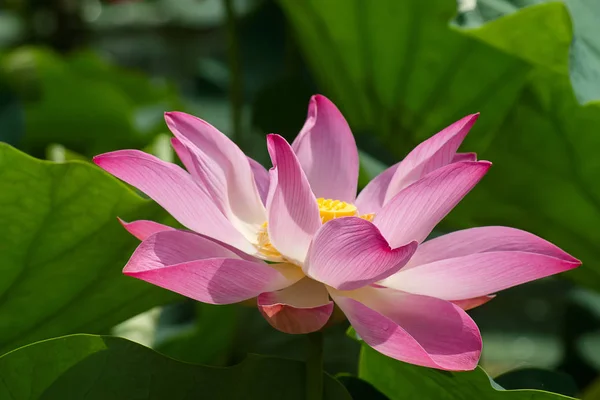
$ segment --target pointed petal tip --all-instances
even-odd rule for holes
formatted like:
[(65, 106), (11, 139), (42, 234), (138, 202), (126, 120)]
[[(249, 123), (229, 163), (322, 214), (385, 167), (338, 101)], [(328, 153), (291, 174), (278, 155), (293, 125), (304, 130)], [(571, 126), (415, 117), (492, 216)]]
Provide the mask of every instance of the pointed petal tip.
[(167, 125), (170, 129), (174, 129), (177, 126), (178, 122), (186, 118), (192, 118), (196, 119), (197, 117), (193, 116), (193, 115), (178, 111), (169, 111), (164, 113), (164, 119)]
[(567, 266), (566, 270), (570, 270), (578, 267), (582, 265), (582, 262), (578, 259), (574, 257), (567, 253), (564, 254), (568, 257), (565, 260), (568, 266)]
[(277, 160), (280, 155), (278, 157), (278, 149), (282, 151), (281, 146), (290, 147), (290, 145), (285, 138), (278, 134), (269, 133), (266, 138), (268, 151), (272, 162), (273, 167), (277, 167)]
[(173, 231), (177, 229), (153, 221), (145, 220), (138, 220), (130, 222), (127, 222), (118, 217), (117, 218), (118, 220), (123, 227), (132, 235), (141, 241), (145, 240), (154, 234), (160, 232), (169, 231)]
[(480, 166), (481, 169), (486, 171), (490, 169), (493, 164), (492, 162), (486, 160), (482, 160), (472, 161), (468, 160), (470, 161), (459, 161), (454, 164), (462, 164), (469, 165)]
[(128, 155), (142, 153), (144, 153), (139, 150), (133, 150), (126, 149), (122, 150), (118, 150), (104, 153), (92, 157), (92, 161), (101, 168), (106, 169), (102, 166), (107, 162), (110, 162), (110, 160), (118, 157), (123, 154), (124, 155)]
[(121, 150), (117, 150), (104, 153), (97, 155), (92, 157), (92, 160), (95, 164), (100, 166), (104, 162), (123, 156), (139, 156), (144, 157), (149, 155), (141, 150), (133, 149), (123, 149)]
[(92, 162), (101, 167), (102, 162), (107, 158), (109, 157), (111, 153), (102, 153), (104, 154), (97, 155), (93, 157), (92, 158)]
[(164, 113), (164, 118), (167, 125), (171, 129), (175, 129), (178, 123), (183, 123), (185, 119), (190, 120), (198, 121), (204, 124), (208, 125), (212, 127), (208, 122), (202, 119), (191, 114), (186, 113), (181, 111), (168, 111)]
[(321, 94), (317, 93), (312, 96), (311, 95), (310, 102), (329, 101), (330, 101), (327, 97)]
[(172, 122), (173, 118), (175, 112), (173, 111), (167, 111), (166, 113), (165, 111), (163, 115), (166, 122), (168, 124)]
[(164, 113), (164, 117), (167, 118), (171, 118), (175, 117), (176, 118), (182, 116), (190, 116), (192, 115), (179, 111), (167, 111), (165, 112)]
[(309, 115), (311, 111), (315, 111), (314, 108), (315, 106), (318, 109), (319, 106), (328, 107), (333, 107), (336, 109), (338, 109), (334, 102), (327, 97), (321, 94), (316, 94), (311, 97), (311, 98), (309, 102)]

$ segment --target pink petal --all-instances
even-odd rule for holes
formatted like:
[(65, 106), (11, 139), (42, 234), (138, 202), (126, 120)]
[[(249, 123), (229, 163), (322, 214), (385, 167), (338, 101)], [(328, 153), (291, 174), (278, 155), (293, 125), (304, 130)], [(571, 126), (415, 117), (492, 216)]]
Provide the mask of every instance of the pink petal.
[(483, 177), (492, 164), (484, 160), (477, 162), (464, 162), (454, 163), (437, 169), (403, 190), (384, 206), (380, 212), (375, 216), (374, 223), (394, 248), (415, 240), (421, 243), (433, 229), (479, 181)]
[(214, 258), (231, 258), (238, 259), (240, 258), (237, 253), (215, 241), (203, 236), (191, 232), (178, 230), (169, 230), (155, 233), (142, 242), (135, 251), (129, 261), (125, 269), (134, 268), (135, 271), (156, 269), (166, 265), (172, 265), (201, 259)]
[(494, 251), (516, 251), (541, 254), (572, 262), (579, 262), (579, 261), (553, 244), (531, 233), (514, 228), (498, 226), (489, 226), (462, 230), (443, 235), (427, 241), (420, 246), (404, 270), (415, 266), (449, 258), (459, 257), (475, 253), (480, 253)]
[(305, 274), (332, 287), (342, 290), (351, 290), (367, 285), (385, 278), (395, 273), (406, 264), (417, 248), (417, 242), (412, 242), (405, 246), (392, 249), (376, 227), (372, 223), (357, 217), (346, 217), (329, 221), (317, 232), (311, 245), (306, 263), (303, 268)]
[(190, 175), (176, 165), (165, 162), (153, 156), (137, 150), (123, 150), (104, 154), (94, 157), (94, 162), (108, 172), (142, 191), (168, 211), (175, 219), (188, 228), (234, 246), (251, 254), (255, 252), (254, 246), (250, 243), (237, 231), (217, 208), (210, 197), (195, 183)]
[(404, 188), (433, 171), (448, 164), (452, 163), (458, 148), (477, 119), (480, 114), (472, 114), (454, 123), (420, 144), (405, 157), (400, 164), (391, 180), (386, 194), (385, 203), (389, 201)]
[(266, 204), (266, 200), (269, 189), (269, 174), (267, 170), (259, 163), (248, 156), (248, 160), (255, 179), (256, 186), (263, 204)]
[(346, 315), (359, 336), (374, 349), (390, 357), (406, 362), (432, 368), (461, 371), (475, 369), (481, 353), (482, 343), (479, 331), (473, 320), (459, 307), (449, 302), (432, 297), (415, 295), (386, 289), (365, 288), (352, 292), (344, 292), (349, 298), (341, 294), (332, 292), (332, 297)]
[(473, 152), (468, 152), (470, 153), (456, 153), (452, 160), (452, 162), (472, 161), (477, 161), (477, 154)]
[(146, 239), (152, 235), (158, 232), (175, 230), (176, 229), (153, 221), (145, 220), (139, 220), (131, 222), (126, 222), (119, 218), (118, 219), (119, 221), (126, 230), (135, 237), (142, 241)]
[(171, 137), (171, 144), (176, 153), (184, 166), (189, 173), (193, 175), (195, 174), (196, 166), (194, 161), (189, 151), (176, 137)]
[(165, 114), (167, 124), (180, 143), (187, 149), (190, 160), (184, 160), (186, 165), (191, 162), (193, 168), (189, 171), (192, 175), (196, 176), (223, 212), (230, 220), (250, 241), (255, 240), (258, 229), (266, 220), (265, 209), (258, 192), (250, 165), (247, 158), (237, 145), (211, 125), (204, 121), (188, 114), (177, 112), (170, 112)]
[(384, 204), (389, 184), (397, 169), (400, 163), (398, 163), (388, 168), (371, 180), (359, 194), (356, 200), (356, 205), (360, 214), (378, 213)]
[(123, 270), (124, 274), (137, 278), (199, 301), (214, 304), (229, 304), (255, 297), (263, 292), (283, 289), (301, 278), (301, 274), (290, 269), (283, 272), (257, 260), (253, 261), (241, 259), (235, 253), (213, 241), (190, 232), (174, 231), (158, 232), (140, 244)]
[(326, 324), (333, 311), (334, 303), (329, 300), (328, 293), (324, 285), (309, 278), (305, 278), (286, 288), (275, 292), (262, 293), (258, 297), (258, 308), (267, 321), (275, 328), (283, 332), (291, 334), (303, 334), (318, 331)]
[(566, 260), (542, 254), (513, 251), (489, 251), (489, 252), (470, 254), (465, 256), (445, 259), (403, 270), (381, 282), (382, 285), (407, 292), (432, 296), (452, 301), (473, 298), (490, 294), (521, 284), (575, 268), (580, 265), (579, 261)]
[(278, 135), (270, 134), (267, 138), (268, 148), (274, 167), (271, 173), (271, 184), (267, 201), (268, 231), (271, 242), (278, 251), (288, 259), (301, 265), (304, 261), (311, 241), (314, 234), (322, 226), (316, 199), (310, 188), (308, 181), (292, 149), (285, 139)]
[(497, 296), (493, 295), (488, 295), (486, 296), (482, 296), (470, 299), (452, 301), (452, 303), (458, 306), (466, 311), (480, 306), (488, 302)]
[(353, 203), (356, 197), (359, 165), (357, 148), (351, 130), (343, 116), (334, 104), (323, 95), (314, 95), (310, 101), (307, 119), (302, 129), (294, 141), (292, 146), (316, 196), (328, 199), (335, 199)]

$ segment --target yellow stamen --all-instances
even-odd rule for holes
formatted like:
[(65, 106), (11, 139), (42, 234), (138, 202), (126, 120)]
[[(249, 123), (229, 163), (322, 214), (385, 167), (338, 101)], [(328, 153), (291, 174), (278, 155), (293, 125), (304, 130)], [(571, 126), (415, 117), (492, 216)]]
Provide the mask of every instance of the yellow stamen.
[[(374, 219), (375, 214), (366, 214), (358, 216), (358, 212), (357, 207), (352, 204), (338, 200), (319, 198), (317, 200), (321, 221), (323, 224), (335, 218), (357, 216), (365, 220), (370, 221)], [(269, 223), (265, 222), (262, 225), (258, 233), (256, 246), (259, 252), (267, 259), (271, 261), (284, 261), (284, 259), (280, 252), (273, 246), (270, 240), (267, 227)]]
[(318, 197), (317, 201), (322, 222), (325, 223), (331, 220), (337, 218), (342, 217), (357, 216), (357, 209), (354, 205), (338, 200), (319, 198)]
[(360, 216), (359, 217), (370, 222), (372, 222), (375, 216), (374, 212), (369, 214), (365, 214)]
[(262, 225), (260, 230), (258, 234), (257, 243), (257, 247), (260, 253), (267, 257), (267, 258), (271, 260), (276, 259), (281, 259), (282, 255), (277, 251), (270, 241), (267, 228), (268, 224), (266, 221)]

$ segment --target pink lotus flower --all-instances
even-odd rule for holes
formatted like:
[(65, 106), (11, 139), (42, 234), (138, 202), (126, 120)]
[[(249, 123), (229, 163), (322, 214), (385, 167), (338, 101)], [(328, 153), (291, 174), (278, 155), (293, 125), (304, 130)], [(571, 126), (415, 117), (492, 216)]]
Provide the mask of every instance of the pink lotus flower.
[(335, 301), (363, 340), (385, 355), (414, 364), (448, 370), (471, 370), (477, 365), (483, 343), (475, 322), (463, 311), (488, 301), (497, 291), (577, 267), (580, 262), (554, 245), (527, 232), (505, 227), (488, 227), (462, 230), (424, 242), (435, 226), (484, 176), (491, 164), (470, 153), (455, 153), (478, 115), (467, 116), (419, 145), (402, 161), (380, 174), (356, 197), (359, 160), (357, 150), (350, 128), (336, 107), (323, 96), (312, 97), (306, 123), (291, 146), (279, 135), (269, 135), (266, 140), (274, 168), (268, 172), (254, 160), (247, 158), (237, 146), (211, 125), (190, 115), (175, 112), (166, 114), (166, 121), (173, 134), (172, 145), (189, 172), (137, 150), (118, 151), (97, 156), (94, 161), (105, 170), (146, 193), (189, 230), (178, 230), (150, 221), (123, 222), (126, 229), (142, 241), (124, 269), (124, 273), (205, 303), (224, 304), (239, 302), (256, 297), (259, 310), (272, 326), (287, 333), (307, 333), (321, 329), (331, 317)]

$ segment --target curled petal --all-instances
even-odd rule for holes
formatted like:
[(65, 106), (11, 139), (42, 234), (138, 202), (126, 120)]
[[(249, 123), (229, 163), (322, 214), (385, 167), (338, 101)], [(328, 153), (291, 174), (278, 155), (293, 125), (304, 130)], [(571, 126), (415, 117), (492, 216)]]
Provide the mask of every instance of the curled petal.
[(199, 233), (207, 235), (236, 247), (251, 254), (255, 252), (255, 248), (236, 230), (215, 205), (210, 196), (197, 185), (189, 174), (176, 165), (165, 162), (155, 157), (137, 150), (123, 150), (104, 154), (94, 157), (94, 162), (103, 169), (145, 193), (164, 208), (184, 226)]
[(300, 279), (303, 275), (290, 269), (274, 268), (257, 260), (241, 259), (238, 254), (214, 241), (190, 232), (176, 231), (167, 231), (154, 234), (140, 244), (123, 270), (124, 274), (134, 277), (202, 302), (214, 304), (227, 304), (241, 301), (258, 296), (262, 292), (282, 289)]
[(310, 101), (307, 119), (300, 133), (294, 141), (292, 146), (316, 196), (325, 198), (341, 200), (353, 204), (356, 197), (359, 165), (358, 152), (355, 141), (349, 126), (340, 112), (332, 102), (322, 95), (314, 95)]
[(304, 261), (312, 238), (321, 225), (321, 221), (316, 199), (292, 149), (285, 139), (278, 135), (271, 134), (267, 138), (268, 148), (274, 167), (271, 171), (271, 182), (267, 201), (268, 231), (271, 242), (278, 251), (288, 259), (301, 265)]
[(131, 234), (135, 237), (142, 241), (146, 239), (152, 235), (159, 232), (166, 231), (171, 231), (176, 229), (153, 221), (145, 220), (139, 220), (130, 222), (126, 222), (119, 218), (118, 219), (119, 221), (124, 228)]
[(303, 268), (304, 272), (314, 279), (340, 290), (351, 290), (367, 285), (385, 278), (395, 273), (406, 264), (417, 248), (417, 242), (412, 242), (404, 246), (392, 249), (386, 240), (379, 231), (372, 223), (358, 217), (346, 217), (328, 221), (316, 234), (311, 245), (306, 263)]
[(486, 161), (464, 162), (454, 163), (437, 169), (403, 190), (387, 204), (383, 208), (376, 216), (373, 222), (379, 229), (392, 246), (399, 246), (415, 240), (421, 243), (433, 229), (479, 181), (487, 172), (492, 164)]
[(385, 204), (389, 201), (404, 188), (423, 177), (429, 173), (437, 169), (453, 162), (458, 148), (471, 128), (478, 118), (479, 114), (473, 114), (465, 117), (449, 126), (430, 138), (421, 143), (414, 149), (402, 160), (390, 182), (386, 195)]
[(409, 294), (388, 289), (365, 288), (352, 292), (339, 292), (331, 291), (332, 297), (346, 315), (359, 336), (374, 349), (390, 357), (406, 362), (427, 367), (458, 371), (471, 370), (476, 367), (481, 353), (482, 343), (479, 331), (473, 320), (459, 307), (449, 302), (432, 297)]
[[(247, 158), (237, 145), (210, 124), (196, 117), (181, 112), (170, 112), (165, 114), (165, 119), (170, 129), (176, 137), (180, 144), (175, 146), (176, 151), (192, 175), (196, 176), (223, 212), (242, 233), (250, 240), (254, 240), (259, 228), (264, 222), (266, 218), (264, 206), (259, 195), (251, 168)], [(182, 157), (182, 151), (177, 148), (182, 146), (187, 150), (187, 155)]]
[(403, 270), (381, 282), (381, 285), (413, 293), (433, 296), (453, 301), (473, 298), (490, 294), (524, 283), (569, 270), (578, 266), (580, 262), (557, 258), (543, 254), (529, 253), (514, 251), (492, 251), (481, 253), (477, 253), (459, 257), (445, 259)]
[(318, 331), (327, 323), (333, 311), (334, 304), (329, 298), (328, 293), (324, 285), (308, 278), (304, 278), (287, 288), (273, 292), (263, 293), (258, 296), (258, 308), (267, 321), (275, 328), (283, 332), (291, 334), (303, 334)]

